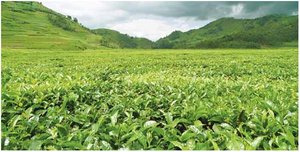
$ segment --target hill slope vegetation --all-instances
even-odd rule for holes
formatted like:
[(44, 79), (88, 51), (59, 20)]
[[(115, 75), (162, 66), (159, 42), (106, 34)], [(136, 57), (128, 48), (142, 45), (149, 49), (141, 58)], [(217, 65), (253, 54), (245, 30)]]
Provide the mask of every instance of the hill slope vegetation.
[(103, 38), (101, 41), (101, 45), (106, 46), (112, 48), (151, 48), (153, 44), (153, 42), (145, 38), (142, 38), (132, 37), (126, 34), (121, 34), (120, 32), (113, 30), (107, 29), (101, 28), (103, 29), (99, 29), (91, 30), (96, 34), (98, 34), (103, 36)]
[(81, 25), (76, 18), (60, 14), (44, 6), (38, 2), (2, 2), (2, 48), (9, 48), (45, 49), (86, 49), (109, 48), (157, 48), (161, 49), (166, 48), (187, 48), (191, 49), (202, 48), (250, 48), (275, 47), (288, 45), (297, 45), (298, 39), (298, 16), (271, 15), (254, 19), (245, 19), (223, 18), (216, 20), (201, 28), (191, 30), (186, 32), (176, 31), (165, 37), (153, 42), (145, 38), (136, 38), (113, 30), (100, 28), (93, 30), (87, 28)]
[(81, 25), (76, 18), (72, 18), (71, 16), (65, 16), (45, 7), (41, 3), (35, 2), (2, 2), (2, 48), (16, 48), (39, 49), (92, 49), (108, 47), (111, 48), (151, 48), (152, 43), (150, 40), (143, 38), (134, 38), (116, 31), (101, 29), (93, 31)]
[(186, 32), (176, 31), (165, 37), (158, 40), (154, 47), (157, 48), (256, 48), (274, 46), (281, 46), (288, 42), (298, 42), (298, 16), (270, 15), (268, 16), (262, 17), (254, 19), (246, 19), (224, 18), (219, 19), (201, 28), (192, 30)]
[(77, 49), (96, 48), (100, 47), (99, 43), (101, 39), (101, 36), (91, 33), (89, 29), (85, 28), (71, 18), (55, 12), (45, 7), (41, 3), (35, 2), (2, 2), (2, 47), (7, 48), (17, 48), (40, 49)]

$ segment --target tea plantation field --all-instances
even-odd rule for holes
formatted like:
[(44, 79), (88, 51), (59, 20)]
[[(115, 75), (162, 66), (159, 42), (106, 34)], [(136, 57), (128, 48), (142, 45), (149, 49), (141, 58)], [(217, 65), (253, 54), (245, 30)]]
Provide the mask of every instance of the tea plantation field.
[(143, 149), (165, 150), (170, 149), (196, 150), (239, 149), (259, 150), (298, 149), (298, 48), (278, 48), (280, 49), (236, 50), (111, 50), (68, 51), (22, 50), (2, 49), (2, 59), (1, 124), (2, 148), (7, 150), (20, 149), (66, 150), (71, 149), (93, 150), (126, 149), (138, 150)]

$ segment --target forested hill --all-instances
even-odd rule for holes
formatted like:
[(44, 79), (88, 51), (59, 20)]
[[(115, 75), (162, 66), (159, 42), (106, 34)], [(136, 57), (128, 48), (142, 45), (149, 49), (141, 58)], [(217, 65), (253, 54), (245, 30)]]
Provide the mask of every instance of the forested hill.
[(185, 32), (175, 31), (169, 35), (165, 37), (158, 40), (155, 44), (154, 48), (249, 48), (272, 47), (281, 46), (291, 44), (297, 45), (298, 37), (298, 16), (270, 15), (254, 19), (244, 19), (226, 18), (222, 18), (212, 22), (205, 26), (201, 28), (192, 30)]

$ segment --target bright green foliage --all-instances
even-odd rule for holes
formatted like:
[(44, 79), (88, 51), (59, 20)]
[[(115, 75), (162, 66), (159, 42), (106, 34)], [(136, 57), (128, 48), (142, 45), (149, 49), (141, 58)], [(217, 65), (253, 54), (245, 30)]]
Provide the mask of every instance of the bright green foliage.
[(34, 149), (60, 150), (77, 149), (101, 150), (120, 149), (152, 149), (159, 150), (163, 149), (204, 150), (232, 149), (265, 150), (298, 150), (298, 106), (297, 102), (298, 52), (296, 48), (282, 48), (281, 49), (235, 50), (133, 50), (46, 51), (7, 49), (2, 50), (2, 101), (2, 117), (1, 121), (2, 149)]
[(67, 16), (60, 14), (45, 7), (41, 4), (37, 2), (2, 2), (2, 47), (9, 48), (43, 49), (52, 49), (75, 50), (83, 50), (88, 49), (103, 48), (107, 47), (112, 48), (151, 48), (153, 42), (147, 39), (143, 38), (131, 37), (116, 31), (103, 29), (93, 30), (93, 31), (79, 24), (77, 19), (70, 16)]
[(101, 36), (93, 34), (87, 29), (80, 25), (81, 24), (76, 23), (66, 16), (62, 15), (51, 10), (45, 7), (37, 2), (1, 2), (2, 11), (1, 9), (2, 25), (2, 47), (9, 48), (16, 48), (39, 49), (78, 49), (97, 48), (101, 48), (100, 44)]
[(72, 26), (72, 23), (70, 19), (68, 18), (67, 20), (65, 16), (59, 15), (48, 14), (48, 18), (50, 22), (54, 25), (63, 29), (67, 31), (75, 31), (75, 27)]
[(155, 48), (257, 48), (275, 46), (282, 46), (289, 42), (289, 43), (298, 41), (298, 16), (270, 15), (254, 19), (245, 19), (223, 18), (216, 20), (201, 28), (192, 30), (185, 32), (176, 31), (172, 33), (168, 36), (159, 40), (155, 44)]

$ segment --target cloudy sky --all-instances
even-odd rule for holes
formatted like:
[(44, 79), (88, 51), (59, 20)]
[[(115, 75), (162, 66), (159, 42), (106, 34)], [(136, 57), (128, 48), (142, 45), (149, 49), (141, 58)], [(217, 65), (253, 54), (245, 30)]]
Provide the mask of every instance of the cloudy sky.
[(123, 1), (119, 2), (115, 1), (107, 1), (87, 0), (83, 1), (65, 0), (52, 0), (50, 1), (42, 1), (44, 5), (65, 15), (69, 15), (78, 18), (79, 22), (88, 27), (93, 29), (98, 28), (106, 28), (113, 29), (133, 36), (150, 38), (152, 40), (156, 40), (169, 34), (175, 30), (186, 31), (201, 27), (214, 20), (224, 17), (247, 18), (254, 18), (270, 14), (283, 14), (294, 15), (298, 14), (298, 2), (281, 2), (277, 1), (273, 2), (261, 2), (255, 1), (249, 2), (241, 2), (237, 1), (231, 2), (223, 2), (187, 1)]

